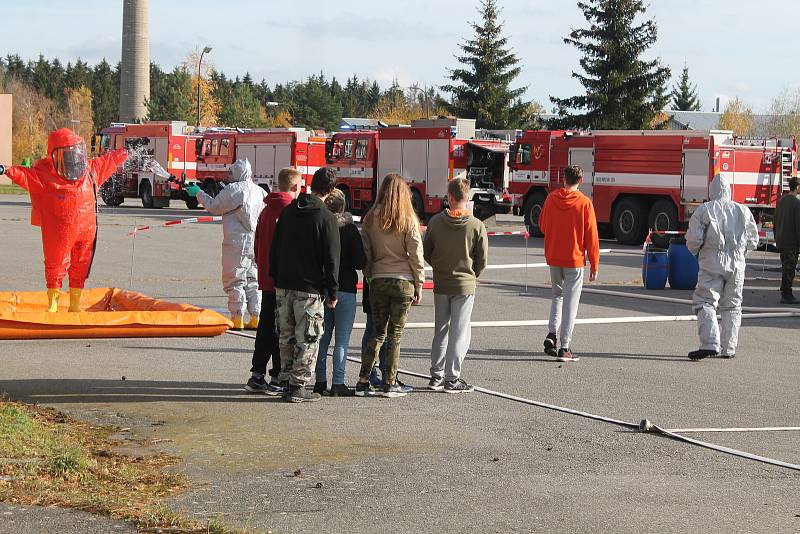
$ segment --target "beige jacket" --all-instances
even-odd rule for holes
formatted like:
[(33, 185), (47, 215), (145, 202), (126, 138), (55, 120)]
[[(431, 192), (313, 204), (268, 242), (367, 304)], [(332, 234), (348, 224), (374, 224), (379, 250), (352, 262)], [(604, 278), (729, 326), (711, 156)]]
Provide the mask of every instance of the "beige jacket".
[(383, 232), (380, 228), (364, 225), (362, 234), (367, 261), (367, 265), (363, 271), (365, 276), (369, 280), (376, 278), (396, 278), (411, 281), (420, 287), (425, 280), (422, 239), (419, 227), (415, 226), (412, 231), (405, 234), (392, 234)]

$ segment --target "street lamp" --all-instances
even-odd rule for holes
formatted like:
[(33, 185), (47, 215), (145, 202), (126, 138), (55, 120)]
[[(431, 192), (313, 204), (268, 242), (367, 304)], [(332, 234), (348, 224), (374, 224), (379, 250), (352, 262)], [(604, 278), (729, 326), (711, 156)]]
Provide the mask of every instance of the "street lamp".
[(212, 47), (205, 46), (201, 53), (198, 64), (198, 71), (197, 94), (197, 114), (196, 127), (198, 130), (200, 125), (201, 111), (201, 68), (202, 62), (204, 55), (212, 51)]

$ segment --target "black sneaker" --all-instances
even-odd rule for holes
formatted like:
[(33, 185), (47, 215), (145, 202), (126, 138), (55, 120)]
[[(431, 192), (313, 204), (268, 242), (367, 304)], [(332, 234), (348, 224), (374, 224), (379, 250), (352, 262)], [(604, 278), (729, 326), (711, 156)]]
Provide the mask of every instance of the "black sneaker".
[(427, 389), (434, 391), (441, 391), (444, 387), (444, 381), (442, 378), (432, 377), (429, 381)]
[(393, 398), (402, 397), (407, 395), (407, 393), (401, 385), (397, 383), (393, 384), (388, 384), (384, 385), (383, 390), (381, 396), (388, 398)]
[(688, 358), (693, 361), (697, 361), (709, 357), (716, 357), (718, 354), (718, 352), (713, 350), (700, 349), (700, 350), (690, 352), (688, 355)]
[(325, 381), (321, 382), (316, 382), (313, 388), (313, 392), (322, 395), (326, 394), (327, 388), (327, 383), (328, 382)]
[(284, 393), (284, 388), (279, 381), (274, 377), (267, 385), (267, 391), (264, 393), (269, 396), (280, 396)]
[(289, 403), (289, 399), (291, 395), (291, 389), (288, 381), (282, 381), (280, 386), (282, 389), (281, 395), (283, 400)]
[(288, 389), (289, 394), (283, 398), (287, 401), (291, 403), (314, 402), (321, 400), (321, 394), (307, 391), (304, 387), (291, 385)]
[(371, 397), (377, 394), (375, 390), (369, 382), (365, 383), (358, 382), (355, 388), (355, 396), (364, 397)]
[(474, 391), (474, 386), (466, 382), (462, 379), (458, 379), (453, 381), (449, 381), (444, 384), (444, 393), (459, 393), (470, 392)]
[(557, 348), (557, 338), (556, 334), (549, 332), (543, 343), (544, 349), (544, 353), (549, 356), (556, 357), (558, 356)]
[(798, 304), (800, 301), (792, 294), (783, 294), (781, 299), (780, 302), (782, 304)]
[(269, 385), (263, 377), (259, 378), (252, 376), (244, 387), (245, 391), (252, 393), (260, 393), (262, 394), (267, 392)]
[(396, 379), (396, 383), (401, 389), (404, 393), (410, 393), (414, 391), (413, 387), (409, 385), (407, 385), (400, 381), (400, 379)]
[(329, 394), (332, 397), (346, 397), (353, 396), (353, 391), (349, 387), (344, 384), (332, 384)]
[(568, 348), (562, 348), (558, 350), (557, 357), (557, 361), (564, 362), (575, 362), (580, 360), (579, 356), (574, 355), (572, 351)]

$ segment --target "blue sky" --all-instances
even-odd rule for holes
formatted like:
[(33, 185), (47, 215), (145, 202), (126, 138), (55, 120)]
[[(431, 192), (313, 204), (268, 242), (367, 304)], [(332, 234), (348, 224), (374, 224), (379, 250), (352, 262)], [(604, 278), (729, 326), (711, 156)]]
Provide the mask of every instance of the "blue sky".
[[(177, 64), (189, 49), (206, 44), (214, 48), (210, 58), (216, 67), (230, 75), (249, 73), (257, 80), (264, 78), (271, 84), (323, 71), (342, 80), (353, 74), (376, 79), (385, 86), (395, 77), (405, 86), (416, 81), (429, 86), (443, 84), (446, 68), (456, 66), (457, 43), (471, 33), (468, 22), (477, 18), (473, 0), (352, 0), (345, 2), (314, 0), (150, 0), (151, 58), (166, 68)], [(797, 25), (800, 20), (800, 2), (793, 0), (652, 0), (649, 14), (659, 24), (659, 41), (652, 51), (677, 73), (686, 61), (700, 90), (704, 110), (710, 110), (716, 97), (739, 96), (757, 111), (764, 110), (783, 88), (800, 86)], [(120, 57), (122, 0), (0, 0), (3, 28), (0, 38), (0, 54), (15, 52), (28, 59), (42, 54), (68, 61), (80, 57), (92, 63), (104, 57), (115, 63)], [(528, 85), (528, 97), (549, 106), (548, 95), (569, 96), (580, 90), (570, 74), (577, 68), (578, 54), (561, 40), (573, 28), (586, 23), (573, 0), (500, 0), (510, 42), (524, 64), (518, 85)]]

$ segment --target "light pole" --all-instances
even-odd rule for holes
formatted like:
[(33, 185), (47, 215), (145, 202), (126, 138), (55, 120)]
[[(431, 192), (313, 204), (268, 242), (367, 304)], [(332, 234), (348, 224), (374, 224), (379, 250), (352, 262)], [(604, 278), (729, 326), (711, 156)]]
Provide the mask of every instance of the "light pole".
[(201, 67), (203, 58), (206, 53), (210, 53), (213, 49), (211, 47), (205, 46), (201, 53), (198, 63), (198, 70), (197, 93), (197, 114), (196, 127), (198, 130), (200, 125), (201, 111)]

